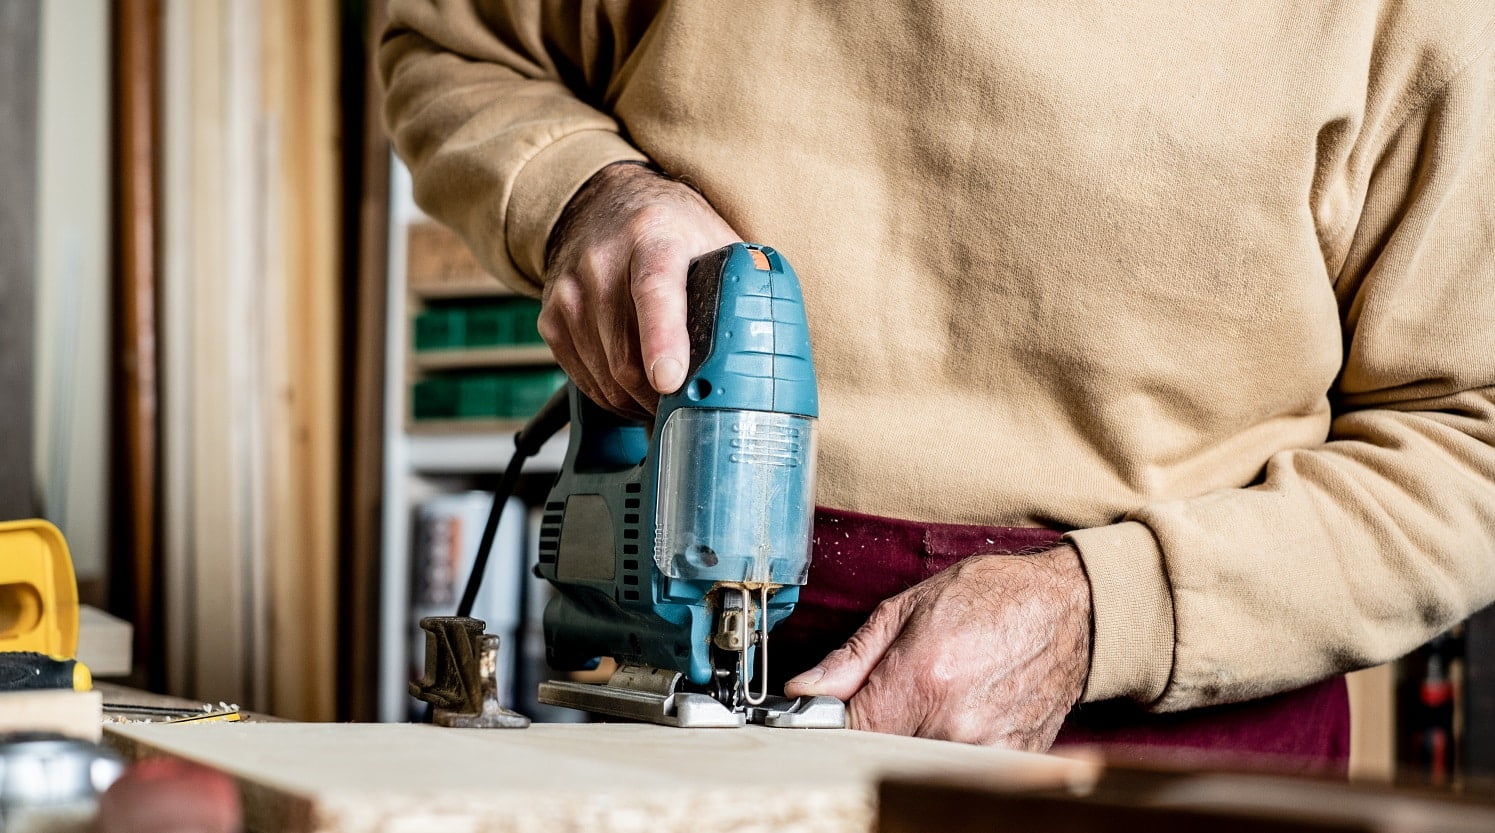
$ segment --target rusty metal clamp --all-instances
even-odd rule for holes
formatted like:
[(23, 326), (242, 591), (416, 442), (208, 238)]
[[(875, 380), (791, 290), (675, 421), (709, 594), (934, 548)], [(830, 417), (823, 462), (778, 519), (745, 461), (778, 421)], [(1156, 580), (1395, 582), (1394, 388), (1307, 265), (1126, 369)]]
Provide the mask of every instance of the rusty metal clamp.
[(425, 617), (418, 623), (426, 633), (425, 673), (421, 680), (410, 684), (410, 694), (435, 706), (434, 721), (437, 725), (456, 728), (524, 728), (530, 725), (530, 718), (501, 706), (498, 696), (498, 665), (499, 639), (497, 635), (484, 633), (485, 622), (471, 617)]

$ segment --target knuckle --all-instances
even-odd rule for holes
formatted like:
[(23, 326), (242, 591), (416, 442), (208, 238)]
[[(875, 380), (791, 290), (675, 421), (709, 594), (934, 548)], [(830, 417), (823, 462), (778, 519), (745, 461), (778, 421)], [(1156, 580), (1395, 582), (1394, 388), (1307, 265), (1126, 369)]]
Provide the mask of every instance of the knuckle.
[(572, 278), (563, 277), (551, 282), (547, 287), (542, 304), (542, 317), (548, 314), (573, 319), (578, 316), (583, 305), (583, 291), (579, 281)]
[(999, 734), (994, 734), (989, 720), (982, 714), (972, 711), (966, 711), (952, 715), (949, 721), (943, 728), (940, 739), (969, 744), (988, 745), (999, 745), (1003, 737)]
[(615, 260), (609, 253), (600, 248), (594, 248), (587, 250), (578, 260), (578, 272), (595, 280), (602, 280), (613, 274), (616, 269)]
[(644, 234), (661, 226), (672, 220), (675, 212), (673, 206), (660, 201), (651, 201), (635, 210), (630, 222), (631, 229), (637, 234)]
[(926, 685), (935, 692), (947, 691), (963, 679), (963, 663), (960, 658), (950, 656), (946, 651), (940, 651), (927, 665), (921, 678), (921, 684)]
[(902, 596), (898, 595), (879, 602), (868, 619), (868, 625), (876, 625), (882, 627), (887, 627), (903, 618), (903, 605)]
[(537, 320), (537, 328), (542, 338), (553, 347), (563, 342), (566, 334), (566, 328), (559, 318), (559, 314), (554, 312), (553, 308), (543, 309)]

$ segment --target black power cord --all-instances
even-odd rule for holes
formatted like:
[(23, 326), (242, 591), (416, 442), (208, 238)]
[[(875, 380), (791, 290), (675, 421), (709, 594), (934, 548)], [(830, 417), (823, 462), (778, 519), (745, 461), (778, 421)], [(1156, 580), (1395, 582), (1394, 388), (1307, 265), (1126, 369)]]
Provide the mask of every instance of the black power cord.
[[(535, 455), (545, 443), (570, 421), (570, 384), (557, 389), (515, 436), (515, 449), (494, 491), (493, 500), (473, 563), (468, 575), (456, 615), (460, 617), (470, 617), (482, 584), (490, 554), (503, 511), (509, 499), (515, 493), (525, 460)], [(434, 706), (429, 703), (425, 707), (423, 723), (431, 723), (434, 718)]]
[(569, 421), (569, 384), (558, 389), (515, 436), (515, 450), (494, 492), (493, 501), (456, 615), (462, 617), (470, 616), (480, 589), (490, 553), (504, 507), (516, 491), (524, 461), (533, 455)]

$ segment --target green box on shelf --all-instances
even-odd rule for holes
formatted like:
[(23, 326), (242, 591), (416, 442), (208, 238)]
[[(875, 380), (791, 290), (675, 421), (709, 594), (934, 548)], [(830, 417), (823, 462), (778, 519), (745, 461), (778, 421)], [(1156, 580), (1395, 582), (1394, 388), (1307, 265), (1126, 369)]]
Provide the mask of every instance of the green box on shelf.
[(521, 345), (538, 344), (544, 343), (537, 328), (538, 316), (541, 308), (539, 302), (529, 299), (518, 299), (510, 303), (510, 314), (512, 322), (512, 343)]
[(471, 373), (462, 375), (458, 384), (459, 394), (457, 410), (458, 418), (468, 419), (499, 418), (507, 416), (507, 391), (501, 375), (497, 373)]
[(475, 306), (466, 310), (465, 344), (469, 347), (487, 347), (511, 345), (515, 343), (514, 326), (514, 318), (507, 305), (501, 303)]
[(514, 418), (527, 419), (535, 413), (558, 387), (566, 381), (566, 375), (557, 368), (516, 371), (511, 374), (510, 387), (509, 415)]
[(419, 381), (413, 386), (414, 413), (416, 420), (449, 419), (529, 419), (567, 378), (558, 368), (519, 368), (485, 371), (435, 374)]
[(418, 420), (435, 419), (448, 419), (457, 417), (458, 401), (458, 388), (455, 380), (448, 377), (434, 376), (415, 382), (412, 393), (414, 417)]
[(432, 350), (455, 349), (462, 347), (465, 341), (465, 317), (463, 309), (448, 307), (432, 307), (424, 310), (415, 317), (415, 350)]

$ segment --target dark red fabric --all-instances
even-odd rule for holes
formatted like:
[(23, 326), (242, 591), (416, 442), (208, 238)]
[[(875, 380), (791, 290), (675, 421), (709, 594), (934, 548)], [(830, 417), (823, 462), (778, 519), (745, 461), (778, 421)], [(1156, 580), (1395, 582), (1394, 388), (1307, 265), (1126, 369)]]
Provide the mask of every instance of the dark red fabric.
[[(774, 630), (771, 646), (772, 676), (775, 685), (810, 667), (847, 640), (882, 599), (892, 596), (975, 554), (1039, 552), (1058, 544), (1061, 533), (1047, 529), (915, 523), (821, 508), (815, 518), (813, 559), (808, 584), (803, 588), (795, 614)], [(1068, 717), (1055, 745), (1082, 744), (1103, 746), (1111, 757), (1150, 759), (1171, 750), (1196, 750), (1208, 760), (1240, 765), (1268, 764), (1273, 769), (1342, 773), (1347, 765), (1349, 730), (1348, 695), (1342, 676), (1297, 690), (1254, 701), (1170, 714), (1149, 714), (1125, 702), (1094, 704), (1076, 708)]]

